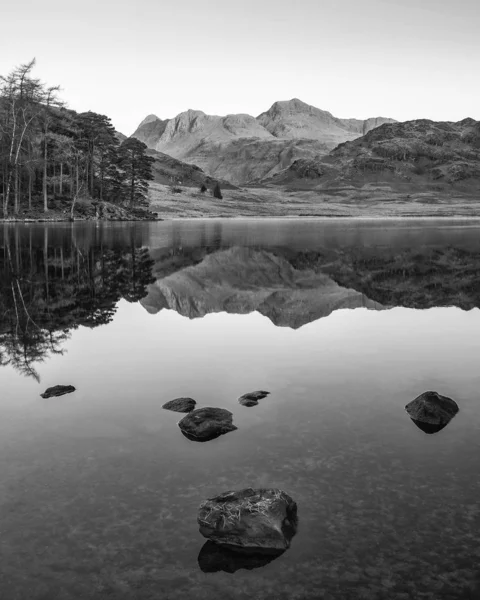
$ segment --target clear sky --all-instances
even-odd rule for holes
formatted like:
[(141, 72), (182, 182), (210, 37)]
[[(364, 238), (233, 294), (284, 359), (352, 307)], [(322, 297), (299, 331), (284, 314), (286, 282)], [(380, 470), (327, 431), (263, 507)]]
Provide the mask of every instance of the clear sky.
[(37, 58), (36, 74), (49, 84), (61, 84), (63, 99), (77, 111), (91, 110), (109, 115), (117, 129), (128, 135), (148, 113), (167, 119), (190, 107), (212, 114), (247, 113), (257, 116), (275, 101), (296, 97), (343, 118), (381, 116), (403, 120), (426, 118), (437, 120), (459, 120), (466, 117), (480, 118), (480, 0), (235, 0), (86, 0), (74, 3), (63, 0), (26, 0), (7, 3), (1, 8), (0, 73), (5, 74), (18, 64)]

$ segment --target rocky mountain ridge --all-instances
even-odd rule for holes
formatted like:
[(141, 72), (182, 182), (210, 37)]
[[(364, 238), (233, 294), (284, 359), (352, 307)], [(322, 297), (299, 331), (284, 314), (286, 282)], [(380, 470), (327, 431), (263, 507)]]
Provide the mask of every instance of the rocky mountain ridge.
[(233, 114), (225, 116), (208, 115), (198, 110), (188, 110), (165, 122), (154, 115), (148, 115), (132, 135), (146, 143), (148, 147), (183, 161), (197, 165), (209, 176), (230, 181), (235, 184), (243, 184), (272, 175), (285, 168), (295, 160), (300, 158), (315, 159), (323, 155), (340, 143), (357, 138), (379, 124), (393, 121), (382, 117), (364, 120), (350, 119), (339, 119), (328, 113), (296, 99), (282, 102), (277, 102), (267, 111), (256, 118), (246, 114)]

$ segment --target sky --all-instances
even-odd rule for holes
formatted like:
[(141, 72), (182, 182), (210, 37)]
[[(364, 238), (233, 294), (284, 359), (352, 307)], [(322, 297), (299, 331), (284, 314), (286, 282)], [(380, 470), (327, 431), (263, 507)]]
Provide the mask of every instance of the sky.
[(257, 116), (278, 100), (297, 98), (342, 118), (391, 117), (401, 121), (419, 118), (456, 121), (468, 117), (480, 119), (480, 0), (235, 0), (83, 0), (80, 4), (57, 0), (25, 0), (1, 6), (0, 74), (5, 75), (16, 66), (36, 58), (35, 74), (50, 85), (61, 85), (61, 96), (70, 108), (80, 111), (90, 110), (110, 116), (116, 129), (129, 136), (148, 113), (168, 119), (189, 108), (212, 114), (248, 113)]

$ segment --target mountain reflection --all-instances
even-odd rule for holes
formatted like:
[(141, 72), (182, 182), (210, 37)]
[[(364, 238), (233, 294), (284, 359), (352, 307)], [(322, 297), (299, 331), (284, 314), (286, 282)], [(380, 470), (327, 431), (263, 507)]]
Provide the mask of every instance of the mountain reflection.
[(113, 318), (118, 300), (122, 298), (130, 302), (136, 302), (146, 295), (146, 285), (152, 282), (152, 261), (146, 248), (138, 247), (138, 242), (132, 235), (119, 248), (104, 246), (102, 234), (92, 241), (79, 240), (73, 235), (63, 235), (60, 243), (50, 244), (49, 229), (45, 227), (42, 238), (18, 235), (18, 230), (5, 229), (0, 255), (0, 366), (10, 365), (21, 373), (40, 381), (35, 365), (44, 361), (49, 354), (63, 354), (62, 345), (68, 340), (71, 330), (81, 326), (93, 328), (109, 323)]
[(221, 312), (245, 314), (257, 311), (267, 317), (277, 326), (285, 326), (296, 329), (310, 322), (327, 316), (337, 309), (364, 307), (377, 310), (383, 309), (381, 304), (369, 298), (363, 293), (349, 287), (340, 285), (328, 274), (309, 265), (301, 265), (299, 269), (295, 264), (295, 254), (289, 255), (288, 250), (267, 251), (261, 248), (235, 247), (221, 250), (185, 253), (174, 262), (168, 253), (163, 254), (154, 250), (156, 283), (148, 287), (148, 295), (141, 302), (145, 309), (153, 314), (167, 307), (189, 318), (198, 318), (210, 313)]
[(24, 375), (40, 379), (36, 367), (50, 355), (63, 353), (72, 330), (80, 326), (92, 328), (109, 323), (114, 317), (118, 301), (138, 302), (152, 315), (167, 308), (191, 319), (218, 312), (245, 314), (257, 311), (279, 326), (296, 329), (341, 309), (363, 307), (374, 311), (400, 306), (423, 309), (438, 306), (456, 306), (467, 310), (480, 305), (480, 254), (477, 250), (438, 245), (396, 249), (387, 246), (339, 245), (300, 249), (298, 235), (290, 245), (276, 237), (274, 242), (245, 239), (232, 242), (222, 238), (222, 227), (217, 221), (207, 232), (205, 224), (199, 224), (200, 239), (196, 227), (180, 230), (175, 224), (169, 237), (135, 224), (107, 226), (89, 224), (79, 227), (4, 227), (0, 232), (0, 365), (10, 365)]

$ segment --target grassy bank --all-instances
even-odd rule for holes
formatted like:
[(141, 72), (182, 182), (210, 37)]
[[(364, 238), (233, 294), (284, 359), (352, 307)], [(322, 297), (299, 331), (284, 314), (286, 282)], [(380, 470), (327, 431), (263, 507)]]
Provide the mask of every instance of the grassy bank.
[(362, 188), (340, 187), (320, 191), (312, 190), (300, 190), (292, 191), (285, 188), (274, 187), (222, 190), (223, 199), (219, 200), (207, 194), (201, 194), (197, 188), (183, 188), (179, 193), (172, 193), (169, 187), (154, 183), (150, 189), (150, 209), (163, 219), (175, 218), (216, 217), (348, 217), (352, 218), (413, 217), (480, 217), (480, 197), (440, 194), (433, 192), (420, 192), (416, 194), (396, 193), (386, 186), (366, 186)]

